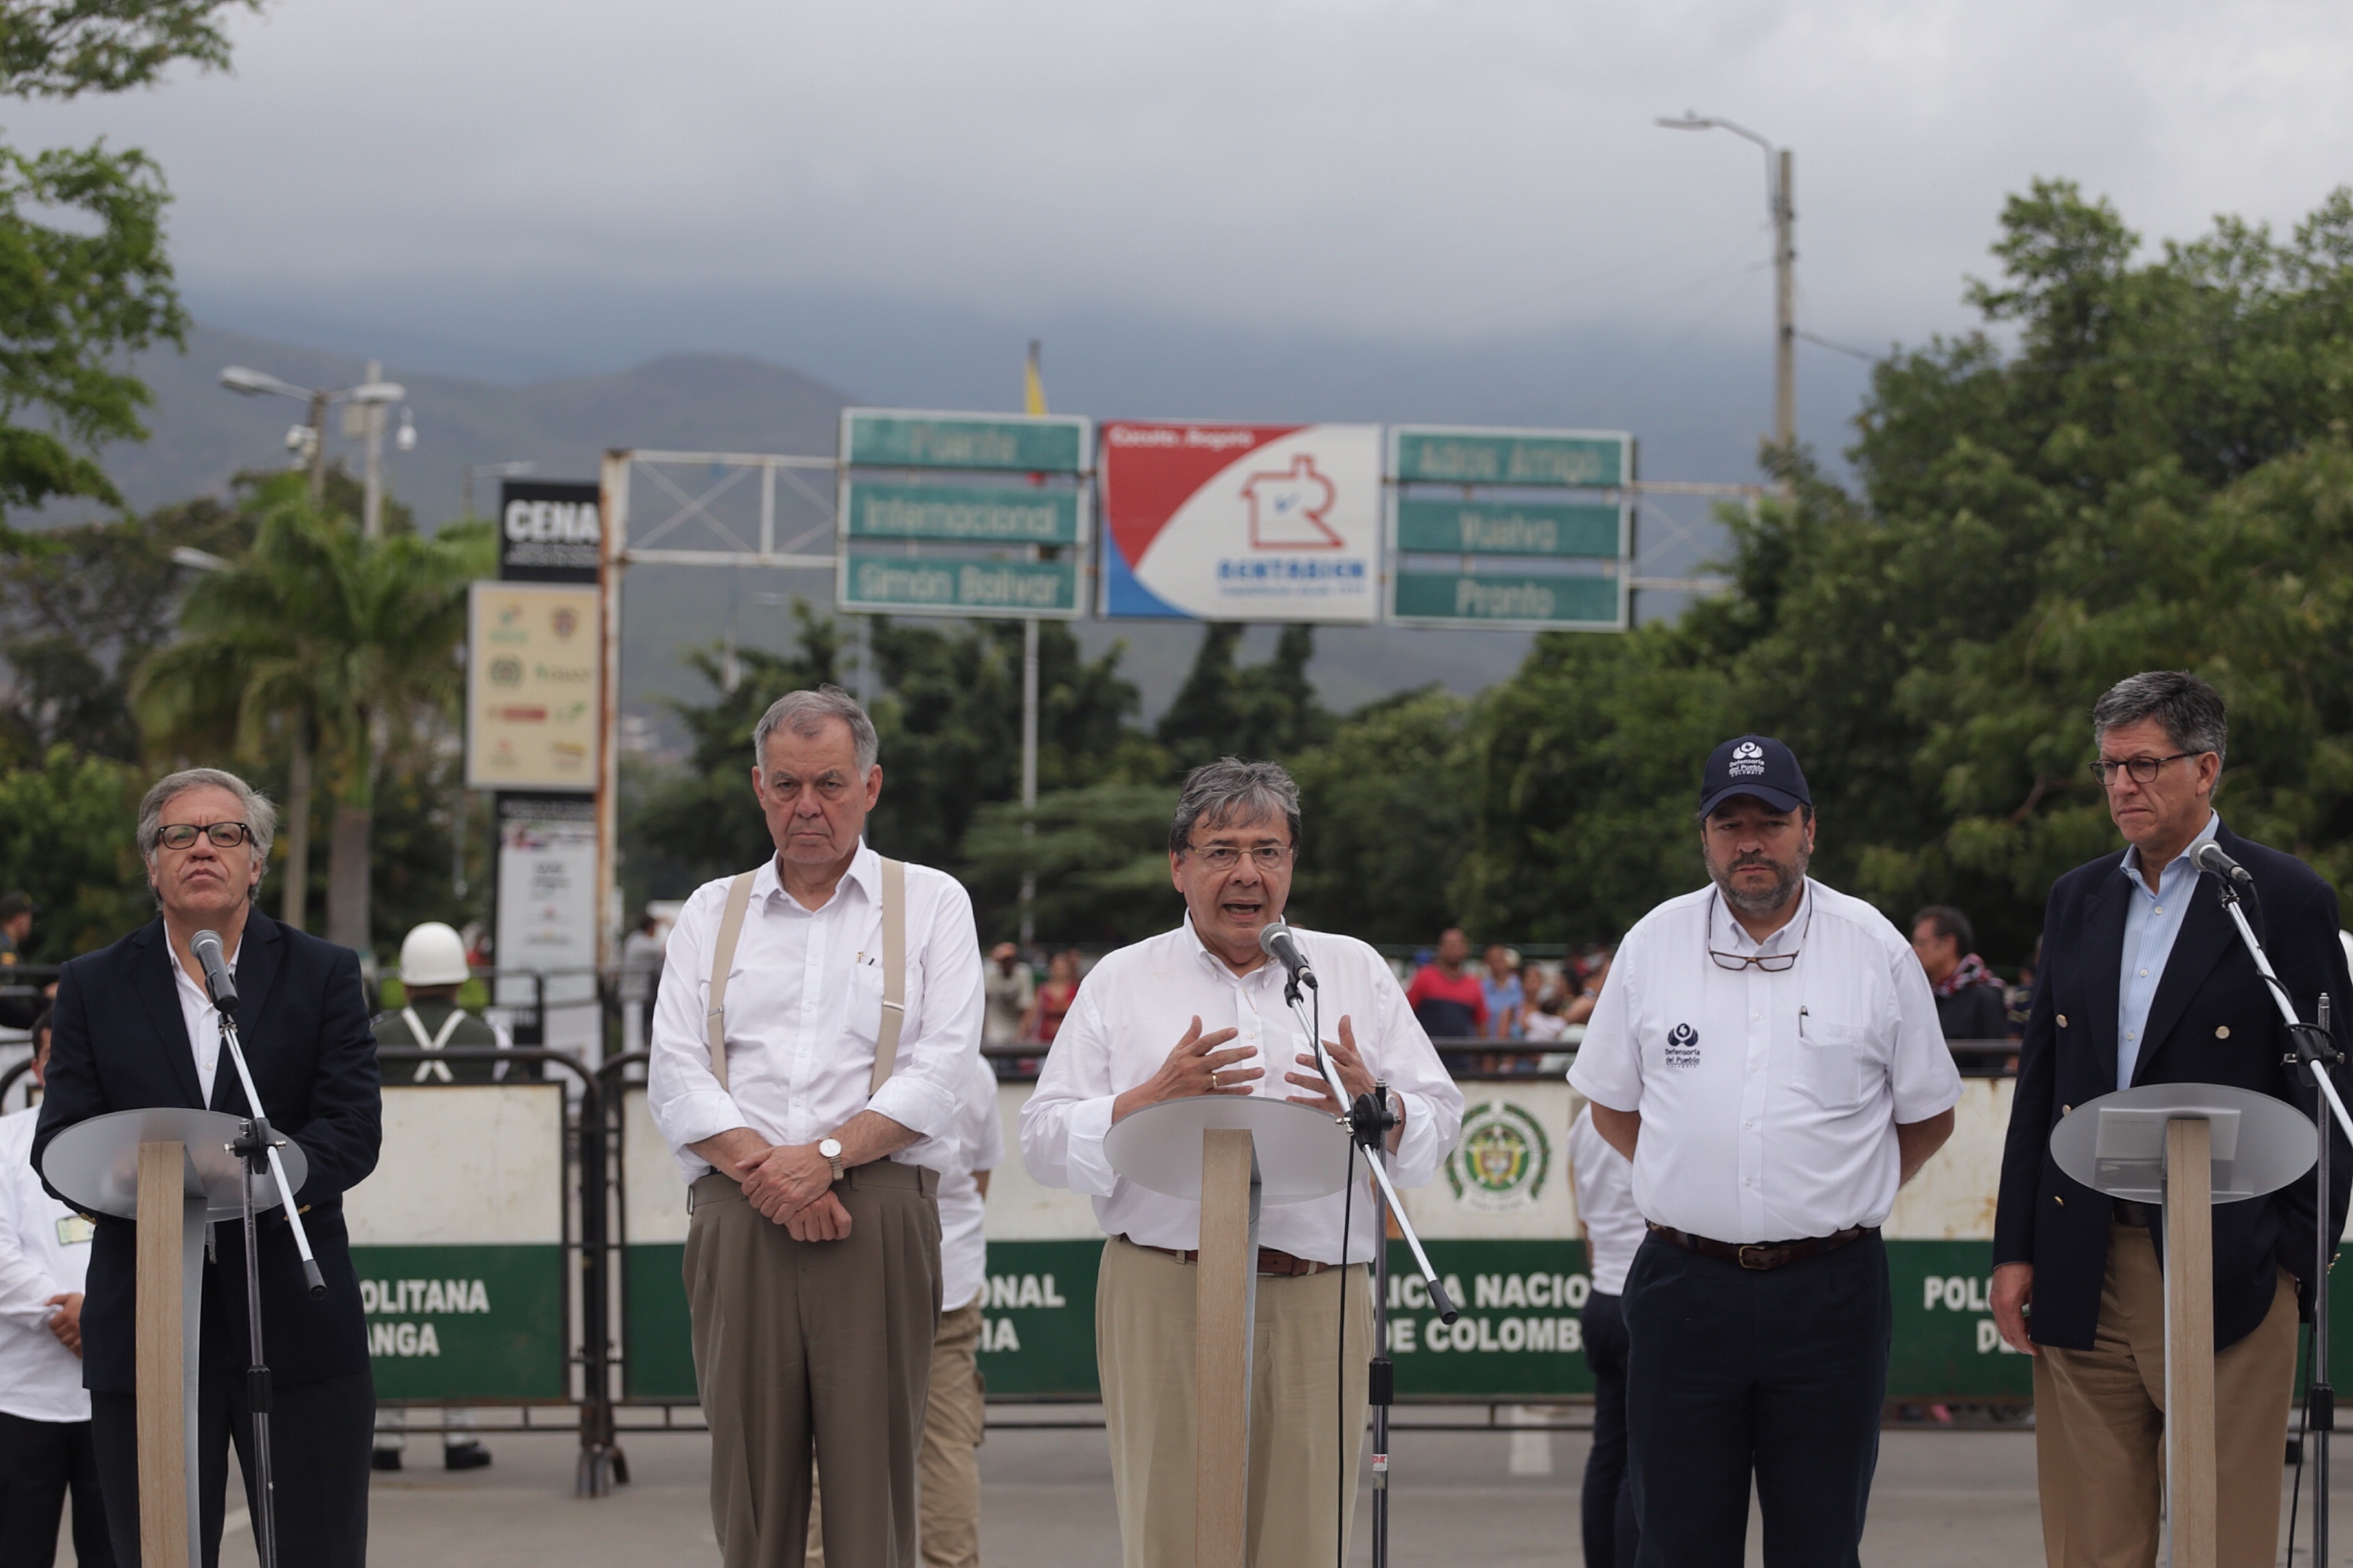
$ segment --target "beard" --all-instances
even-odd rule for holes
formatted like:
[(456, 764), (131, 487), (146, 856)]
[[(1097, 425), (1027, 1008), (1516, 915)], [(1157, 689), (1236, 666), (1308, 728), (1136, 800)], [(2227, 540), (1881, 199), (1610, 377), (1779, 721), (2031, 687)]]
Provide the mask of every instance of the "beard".
[[(1772, 914), (1787, 905), (1802, 885), (1810, 858), (1810, 849), (1800, 847), (1790, 862), (1783, 863), (1760, 855), (1741, 858), (1728, 867), (1719, 867), (1704, 846), (1704, 856), (1710, 874), (1725, 903), (1736, 912), (1755, 918)], [(1775, 881), (1770, 890), (1759, 893), (1736, 889), (1731, 880), (1733, 871), (1756, 867), (1768, 868), (1775, 872)]]

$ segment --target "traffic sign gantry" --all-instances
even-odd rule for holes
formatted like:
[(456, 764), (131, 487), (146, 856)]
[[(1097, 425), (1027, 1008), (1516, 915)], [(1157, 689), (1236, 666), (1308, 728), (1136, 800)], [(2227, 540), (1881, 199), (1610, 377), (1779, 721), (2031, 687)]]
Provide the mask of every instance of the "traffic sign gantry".
[[(1388, 617), (1398, 624), (1502, 628), (1620, 630), (1630, 625), (1633, 545), (1630, 493), (1634, 466), (1633, 438), (1626, 433), (1403, 426), (1391, 430)], [(1601, 491), (1589, 499), (1561, 497), (1561, 490)]]
[(1085, 476), (1092, 423), (1075, 416), (1010, 416), (849, 408), (842, 415), (838, 509), (837, 603), (843, 611), (1074, 619), (1082, 613), (1081, 559), (1090, 520)]

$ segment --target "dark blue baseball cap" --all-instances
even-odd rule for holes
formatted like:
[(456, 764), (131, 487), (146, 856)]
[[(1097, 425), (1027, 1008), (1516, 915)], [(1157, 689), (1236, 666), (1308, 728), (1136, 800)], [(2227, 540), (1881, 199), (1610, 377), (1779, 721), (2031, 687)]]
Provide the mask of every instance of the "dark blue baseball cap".
[(1710, 755), (1704, 770), (1699, 815), (1704, 818), (1727, 798), (1748, 795), (1785, 813), (1811, 805), (1810, 793), (1805, 777), (1790, 750), (1778, 740), (1750, 733), (1721, 743)]

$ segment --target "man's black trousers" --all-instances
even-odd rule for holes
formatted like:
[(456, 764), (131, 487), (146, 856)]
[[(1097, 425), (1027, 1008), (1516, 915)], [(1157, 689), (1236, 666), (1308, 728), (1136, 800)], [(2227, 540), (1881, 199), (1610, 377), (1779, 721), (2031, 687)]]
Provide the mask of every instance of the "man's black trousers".
[[(364, 1568), (375, 1404), (372, 1375), (363, 1373), (275, 1387), (270, 1426), (280, 1563), (286, 1568)], [(259, 1514), (245, 1370), (221, 1368), (207, 1355), (199, 1379), (199, 1497), (190, 1504), (202, 1510), (203, 1568), (216, 1568), (224, 1521), (228, 1446), (233, 1440), (245, 1478), (248, 1510)], [(134, 1395), (94, 1391), (92, 1427), (110, 1531), (118, 1563), (141, 1563)]]
[(1631, 1568), (1637, 1559), (1637, 1538), (1630, 1488), (1627, 1483), (1626, 1390), (1629, 1343), (1620, 1297), (1594, 1291), (1582, 1310), (1583, 1350), (1595, 1382), (1592, 1443), (1582, 1479), (1581, 1532), (1586, 1568)]
[(69, 1489), (75, 1556), (81, 1568), (112, 1568), (90, 1422), (47, 1422), (0, 1413), (0, 1568), (52, 1568), (61, 1517)]
[(1767, 1272), (1696, 1255), (1651, 1237), (1637, 1253), (1622, 1300), (1630, 1342), (1628, 1380), (1629, 1467), (1638, 1522), (1641, 1568), (1736, 1568), (1743, 1559), (1752, 1477), (1761, 1510), (1766, 1568), (1855, 1568), (1877, 1454), (1892, 1329), (1892, 1302), (1883, 1243), (1875, 1230), (1834, 1251)]

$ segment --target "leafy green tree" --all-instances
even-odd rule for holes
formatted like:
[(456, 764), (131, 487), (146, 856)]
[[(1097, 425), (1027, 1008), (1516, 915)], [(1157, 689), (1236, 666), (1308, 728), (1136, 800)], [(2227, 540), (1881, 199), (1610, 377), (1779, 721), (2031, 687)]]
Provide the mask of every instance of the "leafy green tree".
[(1035, 836), (1025, 839), (1018, 800), (982, 805), (963, 841), (962, 872), (974, 897), (986, 941), (1007, 940), (1018, 931), (1019, 884), (1026, 866), (1036, 868), (1035, 931), (1047, 944), (1128, 942), (1169, 928), (1181, 917), (1182, 904), (1171, 883), (1166, 844), (1177, 792), (1163, 783), (1110, 783), (1040, 795), (1034, 817)]
[(1232, 622), (1207, 625), (1193, 666), (1157, 726), (1155, 736), (1179, 773), (1228, 754), (1263, 760), (1283, 761), (1330, 737), (1333, 717), (1318, 702), (1306, 671), (1314, 652), (1313, 626), (1294, 625), (1282, 628), (1273, 658), (1261, 666), (1239, 667), (1235, 659), (1244, 627)]
[(333, 805), (330, 829), (327, 923), (328, 939), (357, 949), (371, 945), (371, 836), (379, 770), (385, 764), (415, 766), (451, 728), (462, 676), (454, 655), (463, 637), (467, 584), (494, 570), (493, 541), (486, 524), (454, 525), (429, 540), (406, 531), (364, 540), (351, 518), (312, 509), (297, 475), (272, 479), (257, 494), (262, 519), (251, 551), (192, 585), (181, 616), (181, 640), (147, 660), (137, 698), (154, 734), (196, 757), (211, 750), (251, 758), (278, 753), (289, 757), (288, 920), (301, 925), (308, 880), (307, 828), (314, 766)]
[(1380, 700), (1338, 720), (1330, 742), (1295, 754), (1289, 764), (1302, 792), (1303, 839), (1290, 907), (1300, 923), (1377, 942), (1427, 942), (1455, 921), (1450, 884), (1471, 844), (1474, 827), (1477, 767), (1467, 726), (1473, 704), (1432, 687)]
[(153, 918), (153, 904), (135, 847), (137, 805), (147, 781), (136, 765), (58, 744), (31, 764), (0, 773), (0, 887), (27, 891), (39, 907), (27, 954), (34, 963), (54, 963), (107, 944)]
[[(35, 506), (59, 496), (119, 500), (118, 493), (91, 454), (104, 442), (144, 437), (138, 411), (151, 400), (145, 386), (120, 367), (127, 356), (162, 341), (181, 343), (187, 325), (164, 251), (163, 216), (168, 195), (159, 166), (137, 149), (112, 150), (102, 140), (87, 147), (26, 152), (0, 144), (0, 508)], [(17, 0), (0, 10), (0, 96), (64, 100), (151, 84), (175, 60), (222, 68), (229, 53), (221, 16), (248, 0)]]

